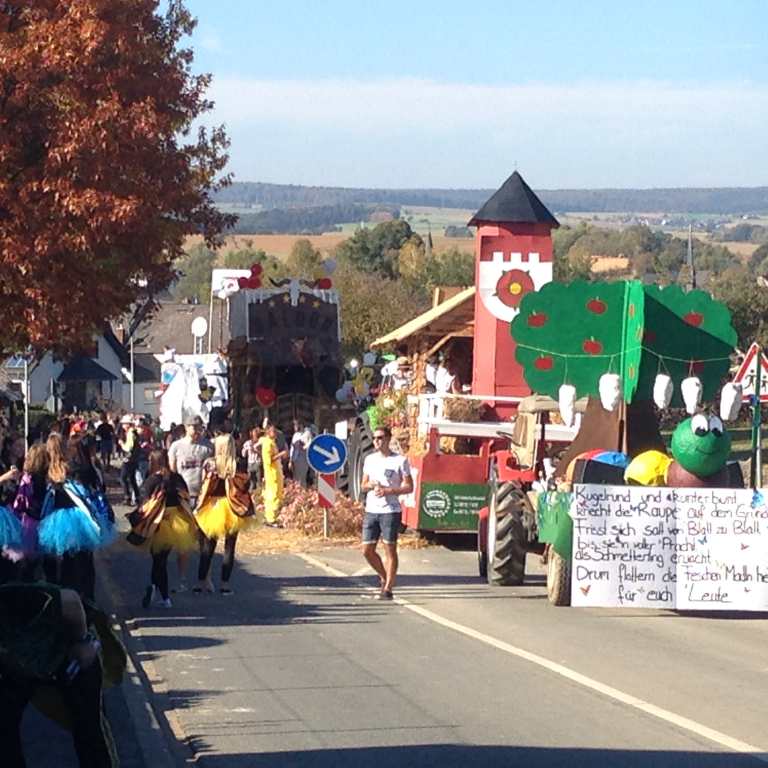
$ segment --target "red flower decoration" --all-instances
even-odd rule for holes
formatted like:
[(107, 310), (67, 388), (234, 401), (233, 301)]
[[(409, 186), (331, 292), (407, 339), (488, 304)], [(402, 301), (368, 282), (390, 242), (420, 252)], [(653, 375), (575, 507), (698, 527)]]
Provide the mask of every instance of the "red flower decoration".
[(260, 387), (256, 389), (255, 394), (256, 399), (259, 405), (264, 408), (269, 408), (274, 404), (277, 398), (275, 391), (273, 389), (266, 387)]
[(260, 288), (262, 284), (260, 279), (257, 277), (252, 277), (247, 279), (247, 287), (251, 289), (256, 289)]
[(259, 263), (254, 263), (250, 269), (252, 278), (256, 278), (260, 276), (263, 272), (263, 266)]
[(245, 277), (239, 277), (237, 280), (238, 287), (242, 289), (248, 288), (248, 286), (249, 278)]
[(332, 288), (332, 283), (331, 279), (326, 277), (327, 278), (322, 278), (316, 281), (316, 286), (318, 289), (322, 289), (326, 290)]

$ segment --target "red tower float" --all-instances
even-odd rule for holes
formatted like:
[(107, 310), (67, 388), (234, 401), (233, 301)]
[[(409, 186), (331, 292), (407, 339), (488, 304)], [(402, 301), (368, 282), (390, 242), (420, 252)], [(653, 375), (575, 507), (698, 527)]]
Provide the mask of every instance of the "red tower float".
[[(517, 313), (523, 296), (552, 280), (553, 266), (551, 230), (559, 226), (558, 222), (516, 170), (473, 217), (468, 224), (477, 226), (475, 253), (476, 260), (475, 285), (474, 357), (472, 390), (474, 394), (502, 397), (521, 397), (531, 393), (524, 380), (522, 367), (515, 362), (515, 344), (510, 332), (510, 323)], [(495, 412), (500, 420), (514, 413), (515, 404), (496, 401)]]

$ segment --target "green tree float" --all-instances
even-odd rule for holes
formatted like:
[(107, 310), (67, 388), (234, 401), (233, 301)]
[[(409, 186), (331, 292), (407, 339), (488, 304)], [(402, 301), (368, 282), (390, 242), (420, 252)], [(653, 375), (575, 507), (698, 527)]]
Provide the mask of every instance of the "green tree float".
[[(656, 375), (669, 374), (675, 387), (671, 406), (681, 406), (680, 382), (691, 375), (701, 379), (704, 401), (713, 399), (728, 373), (730, 358), (737, 339), (728, 308), (701, 290), (686, 292), (679, 286), (645, 286), (640, 281), (548, 283), (538, 291), (525, 296), (510, 329), (517, 345), (516, 360), (523, 368), (526, 381), (534, 392), (557, 398), (561, 384), (574, 385), (577, 397), (590, 397), (580, 433), (564, 457), (563, 467), (570, 456), (595, 448), (624, 451), (633, 455), (642, 450), (663, 447), (652, 397)], [(613, 411), (605, 411), (597, 397), (600, 377), (608, 372), (619, 375), (622, 395), (620, 405)]]

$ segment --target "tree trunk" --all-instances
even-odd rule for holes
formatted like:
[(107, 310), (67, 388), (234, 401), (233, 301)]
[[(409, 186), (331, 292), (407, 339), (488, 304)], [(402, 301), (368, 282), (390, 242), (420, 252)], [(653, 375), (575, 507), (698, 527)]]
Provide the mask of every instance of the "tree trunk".
[(652, 401), (636, 401), (630, 404), (621, 402), (613, 412), (603, 409), (599, 398), (590, 397), (577, 436), (562, 456), (555, 473), (556, 477), (563, 476), (572, 460), (582, 453), (597, 449), (623, 452), (632, 458), (644, 451), (654, 449), (666, 452), (666, 447), (659, 431), (658, 417)]

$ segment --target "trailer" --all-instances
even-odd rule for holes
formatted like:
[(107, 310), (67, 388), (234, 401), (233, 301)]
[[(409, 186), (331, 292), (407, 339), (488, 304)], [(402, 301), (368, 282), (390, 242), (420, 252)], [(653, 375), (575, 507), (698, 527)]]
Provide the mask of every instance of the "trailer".
[(340, 340), (339, 297), (335, 290), (317, 287), (308, 281), (290, 278), (273, 287), (243, 288), (228, 296), (230, 341), (228, 346), (230, 402), (235, 423), (245, 429), (258, 424), (266, 417), (284, 429), (290, 428), (292, 420), (314, 425), (321, 431), (328, 429), (339, 419), (339, 407), (334, 396), (343, 376)]

